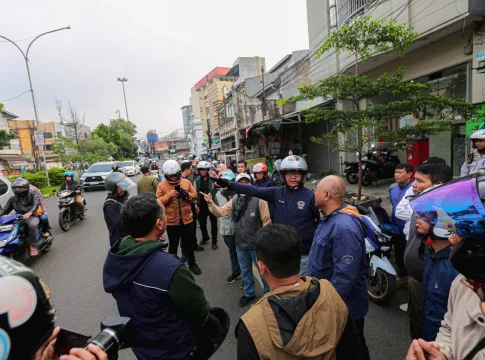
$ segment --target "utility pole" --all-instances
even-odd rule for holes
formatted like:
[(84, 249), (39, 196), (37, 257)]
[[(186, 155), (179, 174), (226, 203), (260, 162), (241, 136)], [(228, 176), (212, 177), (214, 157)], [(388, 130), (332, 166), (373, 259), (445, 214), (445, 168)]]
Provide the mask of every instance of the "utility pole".
[(124, 97), (125, 105), (126, 115), (128, 122), (129, 120), (128, 110), (127, 107), (127, 103), (125, 89), (125, 85), (124, 85), (128, 80), (129, 79), (122, 77), (124, 78), (118, 78), (117, 80), (122, 83)]
[(209, 150), (212, 146), (212, 134), (211, 129), (210, 120), (208, 117), (207, 122), (207, 133), (209, 146)]
[(265, 71), (264, 66), (261, 67), (262, 77), (262, 109), (263, 121), (266, 114), (266, 110), (265, 95), (265, 81), (264, 77)]
[[(32, 82), (29, 65), (29, 59), (28, 57), (29, 51), (33, 43), (39, 38), (45, 35), (56, 32), (64, 30), (70, 29), (70, 25), (66, 27), (57, 29), (43, 33), (35, 37), (29, 44), (25, 53), (15, 42), (5, 37), (0, 35), (0, 38), (2, 38), (16, 46), (19, 51), (21, 52), (23, 57), (25, 61), (27, 71), (31, 94), (34, 110), (36, 125), (35, 123), (35, 128), (38, 129), (39, 123), (39, 117), (38, 112), (35, 95), (33, 88)], [(50, 186), (50, 182), (46, 163), (45, 154), (45, 147), (44, 143), (41, 147), (44, 167), (47, 179), (48, 186)]]

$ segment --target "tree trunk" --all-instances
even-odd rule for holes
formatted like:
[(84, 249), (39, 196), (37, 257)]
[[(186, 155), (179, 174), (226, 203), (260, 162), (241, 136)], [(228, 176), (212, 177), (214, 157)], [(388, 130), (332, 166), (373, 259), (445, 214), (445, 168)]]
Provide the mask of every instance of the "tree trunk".
[(362, 130), (360, 127), (358, 130), (358, 144), (359, 152), (358, 159), (359, 163), (358, 178), (358, 191), (357, 200), (359, 201), (361, 200), (362, 192), (362, 177), (363, 173), (362, 168), (362, 161), (363, 153), (362, 155), (363, 150), (362, 137)]

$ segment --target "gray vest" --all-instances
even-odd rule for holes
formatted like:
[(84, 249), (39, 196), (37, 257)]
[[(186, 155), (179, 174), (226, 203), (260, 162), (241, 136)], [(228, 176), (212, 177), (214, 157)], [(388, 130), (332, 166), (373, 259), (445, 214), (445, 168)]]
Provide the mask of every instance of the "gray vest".
[[(250, 199), (246, 210), (240, 220), (236, 223), (235, 234), (236, 246), (242, 249), (255, 249), (256, 239), (256, 234), (263, 226), (259, 210), (259, 199), (252, 197), (246, 197)], [(240, 212), (244, 202), (244, 197), (237, 195), (232, 199), (233, 205), (233, 212), (236, 214)]]

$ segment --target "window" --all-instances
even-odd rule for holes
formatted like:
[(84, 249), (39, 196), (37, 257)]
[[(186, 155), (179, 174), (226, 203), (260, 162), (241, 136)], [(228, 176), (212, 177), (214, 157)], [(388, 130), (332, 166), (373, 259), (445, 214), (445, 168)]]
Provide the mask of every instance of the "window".
[(45, 149), (48, 151), (52, 151), (52, 145), (45, 145)]
[(0, 181), (0, 196), (1, 196), (7, 193), (8, 191), (8, 185), (6, 183), (1, 180)]
[(57, 132), (57, 137), (61, 137), (62, 135), (62, 133), (61, 132)]
[(48, 139), (53, 138), (53, 136), (51, 132), (44, 132), (44, 139)]
[(329, 20), (330, 30), (334, 30), (337, 26), (337, 13), (336, 0), (328, 0), (329, 14)]

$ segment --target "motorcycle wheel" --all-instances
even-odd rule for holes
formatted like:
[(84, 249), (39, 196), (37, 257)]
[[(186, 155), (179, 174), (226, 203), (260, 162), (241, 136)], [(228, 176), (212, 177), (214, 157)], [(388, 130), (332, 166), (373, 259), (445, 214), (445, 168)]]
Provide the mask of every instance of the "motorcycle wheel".
[(366, 177), (363, 177), (362, 181), (362, 185), (363, 187), (367, 187), (371, 186), (372, 182)]
[(390, 302), (396, 295), (397, 283), (395, 275), (392, 275), (382, 269), (378, 268), (376, 271), (375, 276), (371, 278), (368, 278), (368, 294), (370, 298), (374, 303), (379, 304), (386, 304)]
[(347, 173), (346, 175), (346, 179), (349, 184), (357, 184), (358, 182), (358, 174), (356, 173)]
[(71, 217), (69, 212), (67, 211), (65, 211), (59, 214), (59, 225), (62, 230), (66, 232), (70, 229), (71, 223)]

